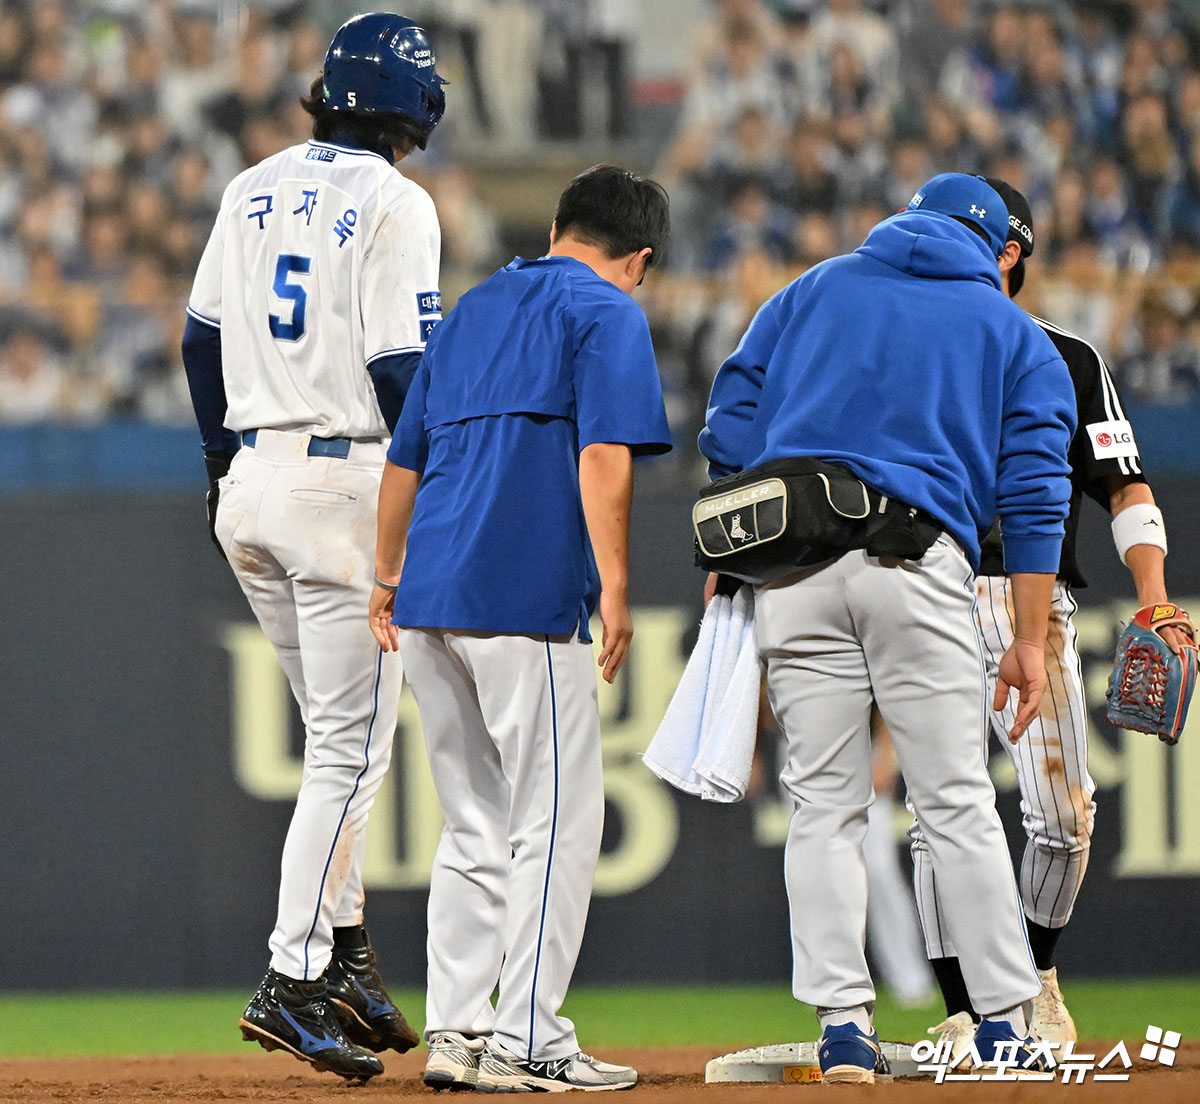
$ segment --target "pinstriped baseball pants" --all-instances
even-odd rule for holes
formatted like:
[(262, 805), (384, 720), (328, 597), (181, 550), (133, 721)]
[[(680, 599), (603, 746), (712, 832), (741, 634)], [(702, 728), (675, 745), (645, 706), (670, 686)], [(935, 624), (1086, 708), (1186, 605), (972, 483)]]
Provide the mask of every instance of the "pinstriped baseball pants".
[[(1012, 758), (1019, 781), (1024, 828), (1027, 838), (1019, 879), (1023, 910), (1030, 920), (1046, 928), (1060, 928), (1068, 923), (1087, 868), (1095, 812), (1094, 783), (1087, 770), (1087, 716), (1074, 626), (1069, 619), (1078, 608), (1067, 584), (1059, 580), (1054, 589), (1045, 655), (1048, 684), (1040, 714), (1016, 746), (1006, 736), (1015, 714), (1012, 705), (989, 716), (997, 740)], [(977, 578), (977, 614), (987, 665), (989, 686), (994, 688), (998, 661), (1014, 636), (1011, 589), (1006, 576)], [(913, 830), (914, 881), (929, 957), (954, 957), (955, 949), (944, 928), (938, 886), (920, 831)]]
[(855, 550), (826, 566), (757, 589), (755, 613), (758, 649), (766, 664), (770, 703), (788, 741), (788, 761), (780, 779), (794, 804), (784, 856), (794, 960), (794, 997), (817, 1007), (855, 1007), (875, 1000), (864, 951), (867, 883), (863, 847), (872, 795), (870, 712), (873, 700), (892, 733), (895, 749), (941, 885), (946, 922), (959, 948), (964, 977), (974, 1004), (986, 1015), (1031, 1000), (1042, 988), (1029, 951), (1009, 855), (985, 761), (986, 677), (974, 623), (973, 573), (960, 547), (943, 535), (920, 561), (883, 561)]

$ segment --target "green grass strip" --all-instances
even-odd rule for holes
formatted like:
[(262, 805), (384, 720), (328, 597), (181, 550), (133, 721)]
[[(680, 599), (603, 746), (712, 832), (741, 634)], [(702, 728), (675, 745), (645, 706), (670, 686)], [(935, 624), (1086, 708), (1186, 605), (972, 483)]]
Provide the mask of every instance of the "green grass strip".
[[(181, 1053), (235, 1053), (252, 1044), (241, 1043), (236, 1023), (250, 992), (194, 992), (31, 994), (0, 995), (0, 1057), (141, 1055)], [(811, 1010), (792, 1001), (786, 983), (777, 985), (580, 987), (572, 992), (563, 1011), (575, 1021), (584, 1049), (665, 1046), (703, 1046), (719, 1053), (746, 1046), (815, 1038), (817, 1030)], [(1182, 1032), (1185, 1039), (1200, 1037), (1200, 979), (1079, 981), (1063, 980), (1069, 1007), (1084, 1038), (1142, 1040), (1148, 1024)], [(915, 1041), (943, 1017), (940, 1003), (917, 1009), (902, 1009), (882, 993), (876, 1011), (876, 1025), (885, 1039)], [(392, 994), (418, 1029), (423, 1022), (424, 994), (419, 990), (394, 990)]]

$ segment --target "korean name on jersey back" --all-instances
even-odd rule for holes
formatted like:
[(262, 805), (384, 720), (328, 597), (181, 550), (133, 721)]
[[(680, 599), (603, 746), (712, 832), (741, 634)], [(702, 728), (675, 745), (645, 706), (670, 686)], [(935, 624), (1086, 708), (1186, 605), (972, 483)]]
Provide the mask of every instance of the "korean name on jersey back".
[(337, 151), (330, 149), (318, 147), (314, 147), (309, 149), (305, 155), (305, 159), (326, 162), (333, 162), (337, 156)]

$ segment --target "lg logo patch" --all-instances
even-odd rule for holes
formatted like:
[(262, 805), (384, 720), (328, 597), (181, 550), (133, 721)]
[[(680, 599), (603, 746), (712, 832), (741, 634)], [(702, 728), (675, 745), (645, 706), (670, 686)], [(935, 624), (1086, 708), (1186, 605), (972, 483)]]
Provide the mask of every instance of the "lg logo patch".
[(1138, 457), (1138, 451), (1130, 422), (1123, 420), (1110, 420), (1089, 424), (1086, 428), (1091, 441), (1094, 455), (1098, 459), (1122, 457)]

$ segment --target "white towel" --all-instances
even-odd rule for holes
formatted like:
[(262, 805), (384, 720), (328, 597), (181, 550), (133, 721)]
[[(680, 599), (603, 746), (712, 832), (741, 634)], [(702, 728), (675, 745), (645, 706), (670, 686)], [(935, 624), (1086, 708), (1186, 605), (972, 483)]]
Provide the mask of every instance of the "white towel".
[(735, 802), (743, 799), (749, 780), (757, 732), (760, 672), (754, 633), (753, 587), (743, 585), (733, 597), (715, 596), (706, 610), (695, 647), (661, 723), (642, 759), (655, 774), (683, 791), (717, 802)]

